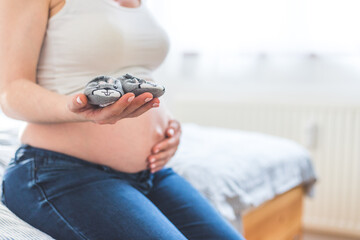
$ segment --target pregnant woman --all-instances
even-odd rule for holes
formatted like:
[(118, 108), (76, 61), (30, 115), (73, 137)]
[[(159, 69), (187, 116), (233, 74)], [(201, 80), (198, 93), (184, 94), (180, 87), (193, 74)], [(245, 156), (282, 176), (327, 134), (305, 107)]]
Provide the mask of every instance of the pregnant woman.
[(128, 73), (153, 82), (151, 74), (163, 61), (168, 51), (168, 38), (149, 12), (144, 1), (132, 0), (1, 0), (0, 5), (0, 103), (5, 114), (15, 119), (26, 121), (26, 126), (21, 135), (21, 145), (7, 167), (3, 181), (2, 201), (11, 211), (30, 224), (57, 239), (106, 239), (153, 240), (210, 239), (222, 240), (231, 239), (243, 239), (189, 183), (165, 165), (175, 153), (178, 146), (181, 133), (180, 125), (161, 102), (148, 92), (135, 97), (133, 93), (127, 93), (113, 104), (104, 108), (98, 108), (88, 104), (86, 96), (82, 93), (87, 82), (99, 75), (119, 76)]

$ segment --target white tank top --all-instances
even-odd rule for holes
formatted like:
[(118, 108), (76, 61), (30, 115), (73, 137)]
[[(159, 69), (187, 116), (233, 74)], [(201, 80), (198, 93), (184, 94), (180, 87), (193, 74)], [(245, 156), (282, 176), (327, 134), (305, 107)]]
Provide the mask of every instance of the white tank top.
[(151, 79), (151, 72), (159, 66), (165, 58), (169, 47), (168, 36), (151, 15), (143, 0), (139, 8), (129, 8), (123, 7), (113, 0), (66, 0), (66, 4), (59, 12), (49, 19), (46, 33), (41, 51), (37, 68), (37, 83), (49, 90), (68, 95), (82, 92), (87, 82), (99, 75), (106, 75), (117, 76), (129, 73), (141, 78)]

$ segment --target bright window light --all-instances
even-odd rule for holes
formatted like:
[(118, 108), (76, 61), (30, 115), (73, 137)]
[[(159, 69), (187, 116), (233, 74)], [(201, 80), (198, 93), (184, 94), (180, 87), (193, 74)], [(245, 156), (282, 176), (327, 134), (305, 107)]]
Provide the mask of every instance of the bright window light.
[(166, 1), (156, 0), (153, 5), (161, 6), (161, 18), (172, 38), (172, 42), (177, 48), (190, 49), (221, 51), (284, 53), (313, 52), (322, 53), (342, 53), (351, 54), (358, 53), (360, 49), (360, 33), (358, 25), (360, 21), (360, 1), (356, 0), (228, 0), (217, 1), (211, 0), (170, 0)]

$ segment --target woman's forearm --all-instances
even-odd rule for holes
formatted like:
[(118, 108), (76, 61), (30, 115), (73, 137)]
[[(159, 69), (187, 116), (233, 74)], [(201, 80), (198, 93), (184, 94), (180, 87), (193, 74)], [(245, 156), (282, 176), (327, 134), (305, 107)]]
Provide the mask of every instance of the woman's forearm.
[(0, 102), (2, 110), (7, 116), (15, 119), (35, 123), (40, 123), (42, 124), (51, 123), (74, 122), (85, 121), (76, 114), (70, 111), (67, 107), (67, 103), (69, 100), (69, 96), (62, 95), (48, 90), (27, 79), (17, 79), (9, 82), (0, 89)]

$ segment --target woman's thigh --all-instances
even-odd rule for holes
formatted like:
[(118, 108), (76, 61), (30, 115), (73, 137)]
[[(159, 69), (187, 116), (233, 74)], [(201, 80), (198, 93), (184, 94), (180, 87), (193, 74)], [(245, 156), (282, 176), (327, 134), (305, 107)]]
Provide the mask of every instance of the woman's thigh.
[(153, 181), (153, 187), (147, 196), (164, 214), (188, 239), (195, 240), (201, 239), (206, 240), (239, 240), (244, 239), (209, 203), (190, 183), (180, 176), (175, 173), (171, 168), (167, 168), (155, 173)]
[(89, 166), (85, 166), (75, 162), (49, 159), (43, 156), (28, 155), (19, 162), (8, 167), (4, 179), (4, 200), (9, 209), (30, 224), (57, 239), (132, 239), (137, 240), (152, 239), (177, 240), (186, 239), (180, 231), (166, 218), (160, 210), (135, 187), (129, 182), (114, 174)]

